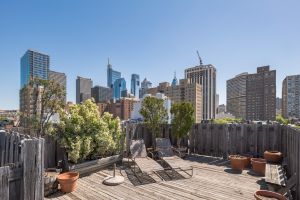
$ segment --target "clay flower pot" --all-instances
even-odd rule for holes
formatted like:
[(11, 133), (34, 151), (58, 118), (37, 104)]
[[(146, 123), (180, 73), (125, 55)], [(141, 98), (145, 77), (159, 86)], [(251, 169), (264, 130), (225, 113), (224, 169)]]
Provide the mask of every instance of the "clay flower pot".
[(77, 180), (79, 177), (79, 173), (75, 172), (68, 172), (66, 173), (60, 174), (57, 178), (59, 183), (61, 187), (61, 191), (65, 193), (69, 193), (74, 191), (76, 188), (77, 184)]
[(241, 171), (243, 170), (245, 166), (245, 162), (247, 161), (247, 157), (238, 155), (230, 155), (229, 158), (231, 162), (231, 165), (232, 169)]
[(273, 192), (265, 190), (258, 190), (260, 191), (256, 191), (254, 195), (255, 199), (257, 200), (272, 199), (283, 200), (287, 200), (284, 196), (278, 193)]
[(257, 174), (264, 175), (265, 175), (265, 171), (266, 161), (265, 159), (257, 158), (251, 158), (251, 162), (254, 173), (255, 171)]
[(281, 152), (277, 151), (265, 151), (264, 153), (264, 157), (268, 162), (277, 163), (281, 162), (282, 158), (283, 157)]
[(244, 167), (246, 168), (250, 168), (251, 166), (251, 159), (253, 156), (249, 154), (244, 154), (241, 156), (245, 156), (247, 158), (244, 163)]

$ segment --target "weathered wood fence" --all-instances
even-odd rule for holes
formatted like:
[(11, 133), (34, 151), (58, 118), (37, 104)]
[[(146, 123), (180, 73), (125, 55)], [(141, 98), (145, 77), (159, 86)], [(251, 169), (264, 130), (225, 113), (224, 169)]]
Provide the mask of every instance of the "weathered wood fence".
[[(231, 154), (249, 154), (255, 157), (262, 157), (265, 150), (277, 150), (282, 152), (286, 158), (287, 162), (287, 172), (288, 178), (296, 172), (298, 178), (296, 189), (297, 196), (296, 199), (300, 199), (300, 131), (288, 126), (283, 126), (278, 124), (274, 125), (241, 124), (233, 125), (204, 124), (195, 124), (190, 132), (189, 136), (185, 138), (181, 141), (181, 145), (189, 147), (190, 153), (227, 158)], [(130, 139), (143, 138), (147, 147), (152, 146), (152, 137), (147, 128), (140, 124), (138, 124), (133, 131), (132, 127), (128, 126), (127, 141), (127, 146)], [(169, 137), (173, 145), (177, 144), (176, 140), (171, 133), (171, 125), (161, 125), (161, 137)]]
[(0, 136), (0, 200), (16, 200), (20, 199), (25, 200), (39, 200), (43, 199), (44, 195), (43, 173), (44, 171), (44, 139), (38, 138), (31, 138), (27, 136), (16, 133), (2, 133), (1, 131)]

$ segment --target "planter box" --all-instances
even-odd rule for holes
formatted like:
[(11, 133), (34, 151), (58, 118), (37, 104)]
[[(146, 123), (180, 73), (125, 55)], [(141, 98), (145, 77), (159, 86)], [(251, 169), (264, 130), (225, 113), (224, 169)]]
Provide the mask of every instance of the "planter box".
[(104, 158), (94, 160), (90, 161), (87, 161), (83, 163), (77, 164), (70, 164), (69, 170), (79, 172), (80, 176), (86, 175), (100, 170), (113, 164), (117, 162), (122, 160), (122, 159), (121, 155), (114, 155), (116, 156), (112, 156)]

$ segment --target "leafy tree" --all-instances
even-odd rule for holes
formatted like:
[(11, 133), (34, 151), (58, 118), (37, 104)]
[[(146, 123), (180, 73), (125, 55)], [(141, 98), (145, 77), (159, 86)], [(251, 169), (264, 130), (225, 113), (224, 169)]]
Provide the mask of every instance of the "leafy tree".
[(186, 136), (187, 136), (195, 121), (194, 112), (194, 108), (192, 104), (187, 102), (181, 102), (179, 103), (174, 103), (171, 108), (171, 114), (173, 115), (172, 124), (172, 133), (177, 139), (177, 147), (180, 147), (180, 143), (182, 138)]
[(60, 122), (56, 132), (61, 145), (67, 150), (69, 159), (70, 160), (75, 163), (88, 159), (94, 159), (94, 158), (107, 156), (120, 151), (120, 143), (121, 133), (120, 120), (117, 118), (114, 119), (111, 114), (105, 113), (100, 119), (100, 117), (97, 105), (91, 100), (87, 100), (81, 104), (71, 105), (68, 113), (62, 113)]
[(286, 125), (290, 123), (289, 119), (285, 119), (282, 115), (278, 114), (277, 116), (276, 114), (276, 121), (281, 124)]
[(160, 128), (161, 124), (166, 123), (167, 114), (167, 110), (164, 107), (163, 103), (164, 103), (163, 99), (160, 99), (153, 97), (148, 96), (143, 100), (142, 105), (140, 112), (141, 115), (143, 116), (145, 125), (149, 128), (152, 134), (152, 140), (153, 148), (155, 145), (155, 138), (159, 136), (160, 136)]
[[(22, 113), (21, 116), (25, 120), (29, 121), (30, 127), (31, 128), (35, 129), (37, 132), (37, 136), (40, 136), (45, 134), (47, 129), (50, 128), (51, 124), (49, 121), (50, 119), (54, 114), (59, 112), (64, 108), (65, 104), (64, 100), (66, 92), (65, 93), (65, 88), (59, 84), (51, 80), (33, 79), (29, 84), (31, 87), (42, 88), (41, 93), (41, 97), (39, 98), (35, 98), (35, 102), (34, 102), (36, 105), (40, 104), (40, 110), (36, 112), (34, 117), (30, 117), (26, 116), (26, 113)], [(37, 93), (33, 95), (40, 95)], [(27, 88), (22, 88), (25, 89)]]

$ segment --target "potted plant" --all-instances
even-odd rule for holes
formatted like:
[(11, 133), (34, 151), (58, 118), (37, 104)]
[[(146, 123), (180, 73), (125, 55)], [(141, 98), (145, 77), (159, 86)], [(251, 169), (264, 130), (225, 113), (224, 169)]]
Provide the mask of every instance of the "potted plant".
[(273, 192), (265, 190), (258, 190), (260, 191), (256, 191), (254, 195), (255, 199), (257, 200), (272, 199), (283, 200), (287, 200), (287, 198), (286, 198), (282, 195), (278, 193)]
[(245, 164), (247, 160), (247, 157), (238, 155), (230, 155), (229, 158), (231, 162), (231, 168), (234, 170), (242, 171), (245, 168)]
[(187, 136), (195, 121), (194, 114), (194, 108), (192, 104), (187, 102), (182, 102), (178, 103), (174, 103), (171, 108), (171, 114), (173, 115), (172, 124), (172, 134), (176, 137), (177, 143), (177, 148), (180, 148), (181, 139)]
[(266, 160), (265, 159), (257, 158), (251, 158), (251, 162), (254, 173), (255, 172), (260, 175), (265, 175)]
[(68, 172), (60, 174), (57, 178), (59, 183), (61, 187), (61, 191), (65, 193), (69, 193), (74, 191), (76, 188), (77, 184), (77, 180), (79, 177), (79, 173), (77, 172)]
[(281, 152), (277, 151), (265, 151), (264, 154), (264, 160), (265, 158), (267, 162), (278, 163), (280, 163), (283, 157)]

